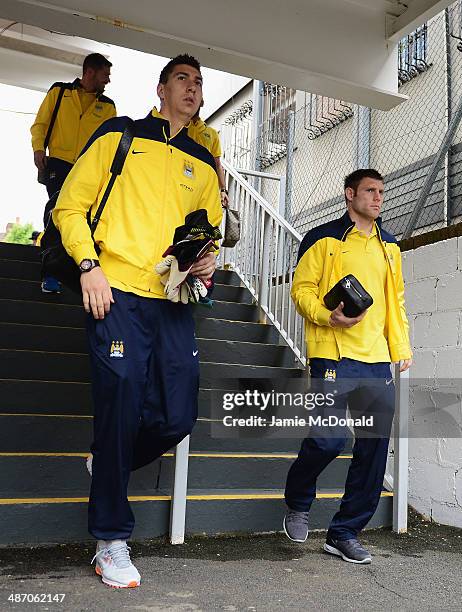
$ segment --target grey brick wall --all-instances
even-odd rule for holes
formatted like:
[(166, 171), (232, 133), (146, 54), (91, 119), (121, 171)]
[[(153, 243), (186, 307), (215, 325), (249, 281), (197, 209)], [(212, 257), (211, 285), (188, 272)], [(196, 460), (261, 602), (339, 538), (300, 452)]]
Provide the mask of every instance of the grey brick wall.
[(412, 437), (409, 442), (410, 504), (420, 512), (441, 523), (462, 527), (462, 402), (459, 383), (459, 393), (442, 389), (441, 385), (450, 385), (453, 379), (462, 379), (462, 238), (454, 238), (403, 253), (403, 271), (406, 289), (406, 302), (414, 353), (414, 365), (410, 374), (413, 380), (419, 379), (419, 389), (412, 389), (410, 395), (410, 422), (421, 422), (426, 418), (425, 429), (432, 437)]

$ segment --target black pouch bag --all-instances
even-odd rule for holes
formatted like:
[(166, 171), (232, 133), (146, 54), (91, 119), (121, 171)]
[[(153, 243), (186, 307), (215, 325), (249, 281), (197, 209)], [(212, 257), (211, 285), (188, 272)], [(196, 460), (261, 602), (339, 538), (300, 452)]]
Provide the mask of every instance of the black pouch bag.
[[(45, 207), (48, 214), (48, 219), (45, 230), (40, 242), (40, 250), (42, 265), (42, 277), (51, 276), (76, 293), (81, 293), (80, 276), (80, 270), (76, 263), (67, 253), (62, 243), (61, 236), (53, 221), (52, 213), (60, 192), (55, 192)], [(111, 177), (107, 186), (92, 222), (88, 213), (87, 220), (93, 236), (116, 178), (121, 172), (134, 135), (134, 122), (130, 119), (127, 123), (117, 149), (110, 169)]]
[(356, 278), (354, 275), (350, 274), (342, 278), (324, 297), (324, 303), (327, 308), (332, 311), (338, 306), (340, 302), (344, 302), (343, 314), (347, 317), (358, 317), (362, 312), (373, 304), (373, 299)]

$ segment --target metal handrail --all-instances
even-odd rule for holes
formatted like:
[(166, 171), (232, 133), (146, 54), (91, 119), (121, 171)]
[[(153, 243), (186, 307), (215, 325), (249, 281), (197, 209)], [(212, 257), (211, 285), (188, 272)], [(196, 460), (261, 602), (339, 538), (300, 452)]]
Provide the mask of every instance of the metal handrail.
[[(296, 311), (290, 295), (290, 290), (297, 261), (298, 252), (302, 237), (284, 218), (242, 175), (239, 171), (223, 160), (222, 164), (225, 172), (232, 207), (239, 210), (241, 221), (241, 239), (233, 249), (226, 249), (224, 260), (225, 264), (231, 265), (255, 299), (259, 306), (261, 314), (260, 321), (270, 321), (277, 329), (289, 347), (293, 350), (295, 357), (294, 361), (306, 365), (304, 334), (304, 320)], [(250, 171), (241, 171), (247, 175), (260, 177), (261, 173)], [(285, 180), (280, 182), (284, 189), (283, 195), (285, 199)], [(280, 193), (279, 208), (283, 208)], [(278, 179), (277, 175), (271, 175), (270, 179)]]

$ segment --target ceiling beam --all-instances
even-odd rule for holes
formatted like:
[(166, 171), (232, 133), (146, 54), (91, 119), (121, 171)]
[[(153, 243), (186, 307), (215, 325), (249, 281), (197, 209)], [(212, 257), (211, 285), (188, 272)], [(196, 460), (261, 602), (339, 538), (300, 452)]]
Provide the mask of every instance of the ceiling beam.
[(452, 4), (455, 0), (411, 0), (406, 11), (396, 18), (394, 15), (388, 15), (387, 22), (387, 37), (390, 42), (397, 43), (404, 37)]
[(46, 59), (56, 60), (65, 64), (78, 66), (80, 70), (86, 55), (87, 54), (83, 53), (72, 52), (61, 49), (54, 48), (48, 45), (36, 43), (7, 36), (0, 36), (0, 48), (27, 54)]

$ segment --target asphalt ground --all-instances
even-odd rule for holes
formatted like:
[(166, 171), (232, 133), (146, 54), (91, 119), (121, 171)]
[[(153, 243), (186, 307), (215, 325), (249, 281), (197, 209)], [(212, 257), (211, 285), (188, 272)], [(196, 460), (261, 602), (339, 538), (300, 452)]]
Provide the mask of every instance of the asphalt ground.
[[(227, 611), (368, 610), (419, 610), (462, 610), (462, 530), (427, 522), (413, 513), (408, 534), (398, 535), (387, 529), (364, 531), (360, 540), (373, 554), (373, 564), (362, 566), (347, 563), (322, 551), (324, 533), (312, 533), (305, 544), (292, 544), (283, 534), (225, 537), (190, 537), (184, 545), (172, 546), (164, 539), (132, 543), (132, 557), (142, 576), (142, 586), (136, 589), (113, 589), (102, 584), (90, 563), (94, 550), (94, 543), (14, 548), (0, 548), (0, 610), (107, 611), (111, 610), (148, 611)], [(18, 596), (64, 596), (63, 601), (14, 603)]]

